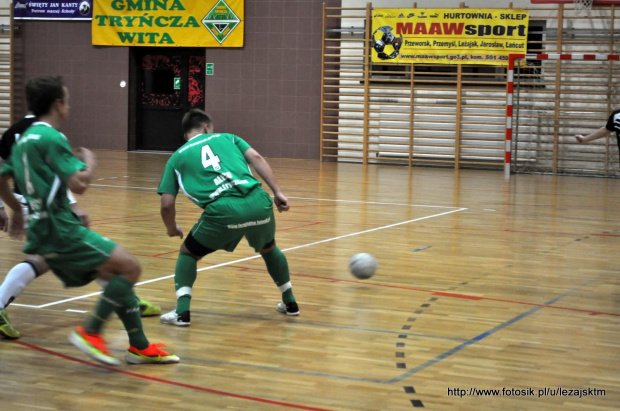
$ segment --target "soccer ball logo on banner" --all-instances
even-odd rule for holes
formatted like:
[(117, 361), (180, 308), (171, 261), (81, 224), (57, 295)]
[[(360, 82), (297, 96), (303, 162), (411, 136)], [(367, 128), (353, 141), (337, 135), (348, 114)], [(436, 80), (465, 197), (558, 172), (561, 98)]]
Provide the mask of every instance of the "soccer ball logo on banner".
[(91, 6), (89, 2), (87, 1), (82, 1), (80, 5), (79, 6), (79, 13), (82, 15), (86, 15), (90, 12)]
[[(371, 40), (371, 45), (376, 52), (379, 59), (385, 60), (394, 59), (399, 55), (399, 51), (403, 43), (403, 36), (395, 37), (392, 27), (386, 26), (382, 26), (373, 32)], [(391, 50), (393, 51), (389, 54), (386, 53)], [(382, 36), (378, 38), (378, 33)]]

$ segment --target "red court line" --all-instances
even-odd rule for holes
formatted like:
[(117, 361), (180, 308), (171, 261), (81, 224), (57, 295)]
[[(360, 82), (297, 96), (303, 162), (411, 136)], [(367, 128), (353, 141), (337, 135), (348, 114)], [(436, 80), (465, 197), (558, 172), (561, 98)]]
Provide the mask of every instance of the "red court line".
[(486, 297), (469, 296), (467, 295), (451, 293), (441, 292), (433, 292), (434, 295), (449, 297), (454, 298), (460, 298), (472, 300), (483, 300), (501, 302), (533, 306), (537, 306), (541, 307), (565, 310), (577, 312), (582, 312), (587, 313), (591, 315), (602, 315), (615, 316), (620, 317), (620, 314), (616, 313), (612, 313), (596, 311), (567, 307), (534, 303), (519, 301)]
[(369, 282), (366, 280), (348, 280), (302, 274), (291, 273), (291, 276), (296, 275), (296, 276), (322, 279), (334, 282), (343, 282), (377, 286), (381, 287), (416, 291), (430, 293), (434, 295), (452, 298), (464, 299), (478, 301), (491, 301), (515, 304), (534, 306), (564, 310), (569, 311), (587, 313), (590, 315), (602, 315), (620, 317), (620, 313), (614, 313), (567, 307), (561, 306), (551, 305), (504, 299), (488, 297), (474, 296), (464, 294), (438, 291), (413, 287), (374, 283)]
[(146, 257), (157, 258), (166, 255), (175, 253), (179, 253), (180, 250), (178, 249), (171, 251), (153, 255), (145, 255), (135, 254), (133, 255)]
[[(186, 384), (128, 371), (83, 360), (21, 341), (12, 341), (15, 343), (31, 349), (62, 358), (67, 360), (117, 373), (147, 380), (180, 387), (213, 394), (246, 400), (255, 402), (259, 402), (278, 406), (315, 411), (327, 411), (326, 409), (311, 407), (295, 404), (271, 400), (238, 394)], [(164, 366), (173, 366), (175, 365), (162, 365)]]
[(569, 232), (545, 231), (522, 230), (504, 229), (499, 228), (495, 229), (468, 227), (438, 226), (432, 227), (426, 225), (420, 225), (419, 228), (428, 228), (450, 230), (467, 231), (486, 232), (493, 231), (509, 233), (528, 234), (554, 235), (561, 236), (581, 237), (589, 235), (598, 235), (596, 234), (575, 233)]
[[(476, 301), (490, 301), (515, 304), (542, 307), (577, 312), (587, 313), (590, 315), (603, 315), (607, 316), (620, 317), (619, 313), (597, 311), (545, 304), (489, 297), (475, 296), (465, 294), (439, 291), (406, 286), (385, 284), (369, 282), (368, 280), (351, 280), (312, 275), (308, 274), (290, 272), (291, 277), (295, 276), (326, 280), (332, 282), (354, 283), (357, 284), (397, 289), (430, 293), (438, 296)], [(255, 271), (266, 272), (266, 269), (248, 267), (234, 264), (219, 267), (222, 268), (232, 268), (244, 271)], [(210, 266), (215, 264), (206, 264)]]
[(307, 224), (286, 228), (281, 228), (277, 230), (279, 231), (283, 231), (297, 229), (314, 225), (318, 225), (324, 223), (321, 221), (317, 221), (315, 222), (310, 222)]

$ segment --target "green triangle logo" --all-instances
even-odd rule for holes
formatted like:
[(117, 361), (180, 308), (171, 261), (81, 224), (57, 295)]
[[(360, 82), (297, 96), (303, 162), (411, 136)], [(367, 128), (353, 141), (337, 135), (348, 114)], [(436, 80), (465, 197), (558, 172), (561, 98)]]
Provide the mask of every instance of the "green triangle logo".
[(202, 20), (202, 23), (216, 40), (221, 44), (240, 23), (241, 21), (224, 0), (220, 0), (207, 14)]

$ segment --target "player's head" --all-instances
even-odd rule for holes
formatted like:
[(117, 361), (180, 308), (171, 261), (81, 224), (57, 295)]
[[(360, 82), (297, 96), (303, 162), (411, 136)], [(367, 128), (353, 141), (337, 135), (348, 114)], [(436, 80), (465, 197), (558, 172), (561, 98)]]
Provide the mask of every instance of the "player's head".
[(26, 86), (26, 98), (29, 111), (37, 117), (43, 116), (49, 114), (54, 109), (58, 110), (64, 120), (68, 113), (69, 106), (68, 103), (68, 91), (63, 82), (61, 76), (45, 76), (34, 78), (29, 80)]
[(211, 117), (207, 113), (202, 110), (198, 109), (192, 109), (183, 116), (182, 122), (182, 126), (184, 134), (186, 139), (190, 138), (197, 134), (208, 133), (213, 133), (213, 123)]

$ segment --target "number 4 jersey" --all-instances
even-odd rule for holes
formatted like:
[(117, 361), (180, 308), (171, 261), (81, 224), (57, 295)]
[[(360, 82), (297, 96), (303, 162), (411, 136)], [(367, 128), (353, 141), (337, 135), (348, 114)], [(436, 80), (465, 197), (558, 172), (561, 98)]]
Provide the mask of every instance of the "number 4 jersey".
[(180, 189), (195, 203), (203, 209), (209, 204), (223, 197), (244, 197), (257, 187), (261, 187), (261, 183), (253, 176), (244, 155), (245, 151), (250, 148), (249, 144), (236, 135), (215, 133), (199, 135), (193, 138), (176, 151), (168, 161), (162, 176), (158, 190), (159, 194), (168, 194), (176, 196)]

